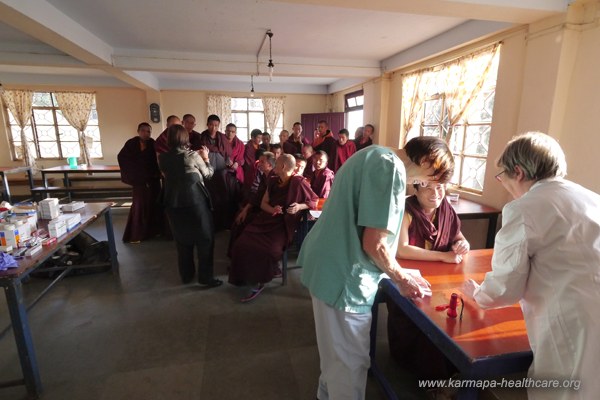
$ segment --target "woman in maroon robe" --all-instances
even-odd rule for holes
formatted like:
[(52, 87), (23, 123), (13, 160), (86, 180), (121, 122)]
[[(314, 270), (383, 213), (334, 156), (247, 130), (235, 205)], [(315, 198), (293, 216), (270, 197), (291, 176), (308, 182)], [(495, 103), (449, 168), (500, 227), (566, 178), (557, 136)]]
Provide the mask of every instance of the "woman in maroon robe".
[(152, 128), (149, 124), (144, 122), (138, 125), (138, 136), (128, 140), (118, 154), (118, 162), (121, 169), (121, 181), (132, 186), (133, 197), (126, 227), (123, 236), (123, 242), (136, 243), (159, 235), (163, 228), (163, 211), (158, 202), (160, 190), (160, 173), (157, 162), (155, 150), (155, 141), (150, 137)]
[(234, 242), (231, 253), (232, 259), (229, 274), (229, 282), (237, 286), (250, 285), (252, 290), (242, 298), (243, 302), (253, 300), (263, 289), (265, 283), (272, 281), (278, 263), (281, 259), (284, 251), (291, 241), (301, 217), (300, 211), (315, 208), (317, 204), (318, 198), (312, 191), (303, 177), (294, 175), (295, 163), (294, 157), (290, 155), (282, 155), (277, 159), (274, 170), (275, 174), (269, 181), (261, 205), (261, 211), (244, 230), (238, 239)]

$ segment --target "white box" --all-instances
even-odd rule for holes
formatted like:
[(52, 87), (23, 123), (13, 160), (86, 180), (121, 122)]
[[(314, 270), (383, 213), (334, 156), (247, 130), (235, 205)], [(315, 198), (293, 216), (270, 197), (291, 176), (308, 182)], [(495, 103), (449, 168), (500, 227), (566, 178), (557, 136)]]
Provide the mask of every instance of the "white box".
[(63, 211), (70, 212), (72, 212), (82, 208), (85, 206), (85, 203), (81, 201), (73, 201), (73, 202), (66, 204), (65, 203), (62, 207)]
[(20, 241), (20, 235), (18, 230), (14, 224), (8, 224), (4, 223), (0, 225), (0, 245), (5, 246), (11, 246), (14, 248), (18, 248)]

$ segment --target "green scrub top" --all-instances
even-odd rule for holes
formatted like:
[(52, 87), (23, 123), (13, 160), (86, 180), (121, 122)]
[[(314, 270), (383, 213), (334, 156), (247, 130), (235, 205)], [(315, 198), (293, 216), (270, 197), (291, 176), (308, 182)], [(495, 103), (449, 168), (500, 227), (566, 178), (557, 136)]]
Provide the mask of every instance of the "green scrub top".
[(370, 146), (352, 155), (336, 174), (330, 195), (325, 204), (322, 214), (304, 241), (297, 262), (303, 269), (301, 281), (310, 291), (312, 295), (335, 308), (352, 313), (365, 313), (370, 311), (382, 272), (370, 259), (362, 248), (362, 235), (365, 227), (388, 230), (387, 243), (390, 253), (395, 256), (397, 248), (400, 228), (404, 210), (405, 188), (405, 169), (402, 162), (391, 149), (379, 146)]

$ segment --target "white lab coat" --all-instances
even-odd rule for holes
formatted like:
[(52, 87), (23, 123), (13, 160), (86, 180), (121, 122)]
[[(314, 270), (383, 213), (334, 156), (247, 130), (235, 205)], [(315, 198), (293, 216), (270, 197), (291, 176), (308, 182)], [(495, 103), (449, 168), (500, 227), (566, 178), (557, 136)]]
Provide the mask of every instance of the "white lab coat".
[(534, 358), (528, 377), (536, 379), (559, 379), (561, 384), (564, 379), (581, 379), (580, 390), (544, 389), (528, 390), (528, 399), (596, 399), (600, 392), (600, 277), (600, 196), (572, 182), (557, 177), (536, 182), (525, 195), (507, 204), (503, 209), (502, 218), (503, 225), (496, 237), (492, 262), (492, 271), (487, 274), (483, 283), (473, 294), (477, 302), (482, 308), (495, 308), (510, 305), (520, 301)]

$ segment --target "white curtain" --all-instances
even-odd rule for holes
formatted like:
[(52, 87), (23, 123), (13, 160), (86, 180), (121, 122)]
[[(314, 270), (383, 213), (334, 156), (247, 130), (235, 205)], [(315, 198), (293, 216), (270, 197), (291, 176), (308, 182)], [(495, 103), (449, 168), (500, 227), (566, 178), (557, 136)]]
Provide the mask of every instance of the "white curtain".
[(425, 98), (425, 91), (428, 85), (427, 80), (428, 75), (426, 70), (422, 70), (406, 75), (402, 79), (402, 100), (401, 104), (402, 110), (402, 133), (401, 144), (406, 144), (408, 134), (411, 129), (421, 118), (421, 112)]
[(25, 133), (25, 128), (30, 122), (32, 111), (33, 91), (23, 90), (3, 90), (1, 93), (2, 100), (6, 106), (10, 111), (18, 124), (20, 129), (22, 156), (25, 165), (32, 167), (34, 169), (36, 168), (35, 157), (30, 147), (33, 142), (28, 142)]
[(227, 96), (217, 95), (208, 95), (207, 100), (207, 115), (215, 114), (219, 117), (221, 121), (221, 125), (223, 126), (231, 122), (231, 97)]
[(84, 92), (55, 92), (58, 105), (63, 115), (70, 125), (79, 131), (79, 141), (83, 163), (91, 166), (91, 161), (88, 144), (88, 139), (85, 135), (85, 131), (90, 115), (92, 107), (95, 101), (95, 94)]
[[(492, 46), (460, 58), (450, 63), (445, 66), (446, 74), (446, 104), (451, 127), (458, 123), (480, 92), (487, 78), (497, 54), (500, 49), (500, 43), (497, 43)], [(450, 130), (446, 138), (446, 142), (450, 143), (453, 130)]]
[(284, 97), (263, 97), (262, 100), (263, 102), (265, 118), (267, 123), (267, 127), (272, 135), (276, 135), (275, 130), (278, 120), (284, 110)]

